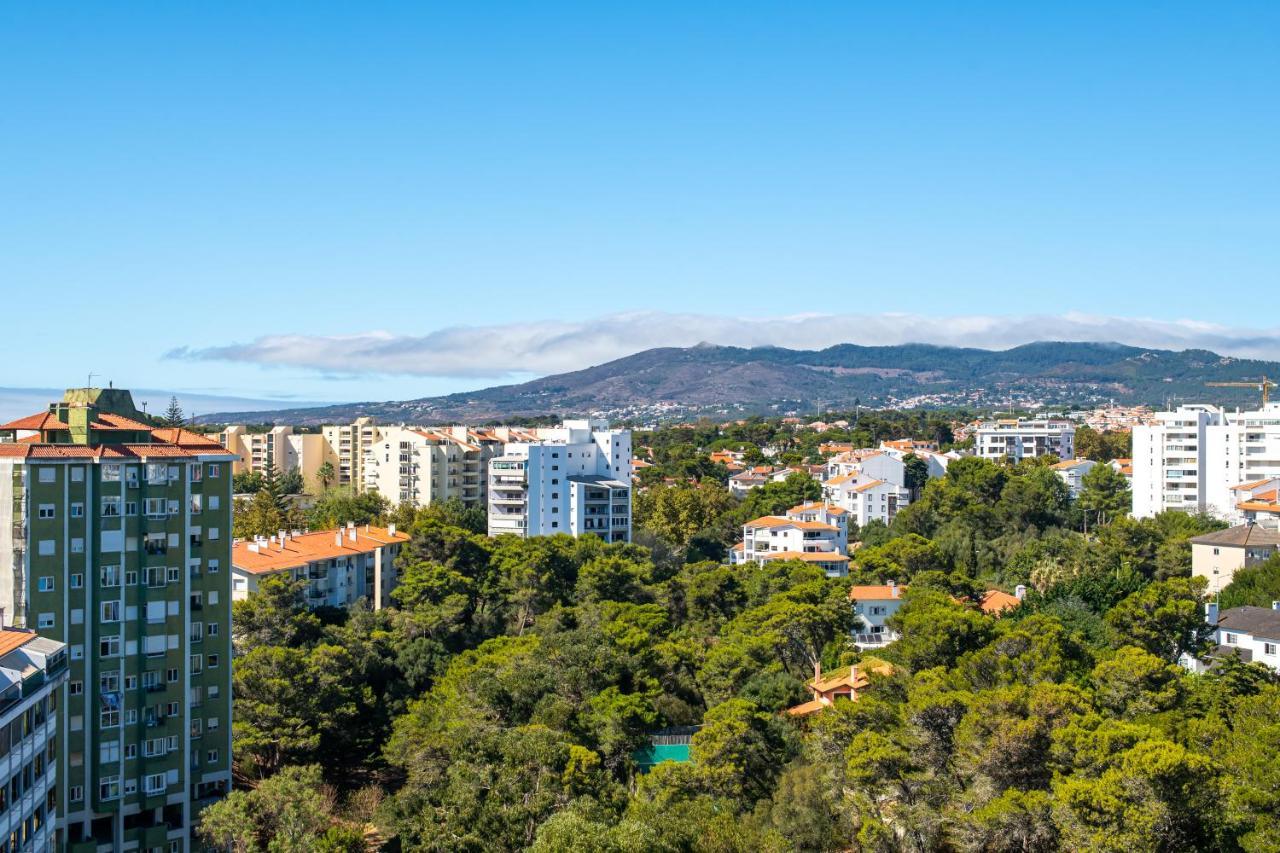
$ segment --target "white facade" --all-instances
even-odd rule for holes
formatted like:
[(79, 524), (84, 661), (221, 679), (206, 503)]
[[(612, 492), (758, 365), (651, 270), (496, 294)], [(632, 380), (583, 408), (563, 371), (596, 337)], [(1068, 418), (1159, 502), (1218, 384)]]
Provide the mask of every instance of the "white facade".
[(731, 562), (735, 564), (755, 563), (760, 564), (775, 560), (798, 560), (817, 565), (833, 578), (848, 575), (847, 536), (847, 511), (840, 507), (822, 503), (812, 503), (793, 507), (783, 516), (764, 516), (744, 524), (742, 544), (731, 551)]
[[(1208, 624), (1215, 626), (1216, 656), (1235, 654), (1247, 662), (1259, 663), (1280, 673), (1280, 600), (1269, 608), (1250, 606), (1232, 608), (1218, 615), (1216, 605), (1210, 604), (1205, 607)], [(1184, 665), (1201, 672), (1205, 667), (1201, 662), (1184, 660)]]
[(984, 422), (976, 428), (976, 454), (983, 458), (998, 460), (1006, 456), (1016, 461), (1048, 455), (1053, 455), (1065, 460), (1074, 458), (1074, 440), (1075, 426), (1068, 420), (1038, 420), (1010, 419)]
[(1081, 459), (1077, 460), (1070, 460), (1058, 463), (1053, 466), (1055, 472), (1067, 487), (1072, 499), (1078, 498), (1083, 490), (1083, 479), (1098, 463), (1091, 460)]
[(850, 589), (849, 596), (854, 605), (855, 623), (852, 631), (855, 643), (860, 648), (878, 648), (898, 639), (898, 635), (886, 625), (887, 620), (898, 612), (902, 604), (902, 595), (908, 587), (891, 581), (885, 585), (855, 585)]
[(823, 482), (823, 499), (848, 511), (851, 520), (860, 528), (866, 526), (871, 520), (878, 520), (887, 525), (891, 523), (899, 508), (907, 503), (905, 488), (855, 472), (838, 476)]
[(574, 535), (595, 534), (607, 541), (631, 541), (631, 436), (629, 430), (609, 429), (606, 421), (567, 421), (557, 427), (535, 429), (533, 439), (507, 443), (501, 455), (490, 460), (488, 468), (489, 535), (508, 533), (523, 536), (553, 535), (559, 533)]
[(0, 641), (7, 650), (0, 657), (0, 787), (4, 792), (5, 808), (0, 813), (0, 839), (7, 843), (3, 849), (54, 853), (59, 819), (56, 797), (50, 795), (56, 790), (58, 761), (50, 754), (50, 744), (56, 737), (58, 726), (56, 694), (68, 680), (67, 645), (20, 629), (0, 629)]
[(1207, 512), (1224, 519), (1235, 518), (1238, 500), (1234, 486), (1280, 476), (1280, 404), (1273, 403), (1261, 410), (1245, 412), (1228, 412), (1210, 405), (1184, 405), (1175, 411), (1155, 413), (1155, 424), (1133, 428), (1133, 488), (1135, 517), (1148, 517), (1169, 509)]
[(400, 426), (392, 427), (378, 427), (377, 435), (366, 451), (362, 466), (362, 490), (377, 492), (394, 504), (407, 503), (420, 507), (436, 502), (455, 498), (468, 505), (482, 505), (485, 497), (485, 464), (502, 447), (499, 442), (487, 439), (462, 427), (432, 429)]

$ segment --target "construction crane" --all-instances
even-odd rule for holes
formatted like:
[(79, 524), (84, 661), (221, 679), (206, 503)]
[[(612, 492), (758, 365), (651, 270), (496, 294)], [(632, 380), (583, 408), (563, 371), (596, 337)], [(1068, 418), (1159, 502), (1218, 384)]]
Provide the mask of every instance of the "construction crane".
[(1267, 404), (1270, 390), (1277, 387), (1277, 383), (1271, 381), (1264, 375), (1259, 382), (1207, 382), (1205, 386), (1218, 387), (1251, 388), (1261, 392), (1262, 404), (1264, 408)]

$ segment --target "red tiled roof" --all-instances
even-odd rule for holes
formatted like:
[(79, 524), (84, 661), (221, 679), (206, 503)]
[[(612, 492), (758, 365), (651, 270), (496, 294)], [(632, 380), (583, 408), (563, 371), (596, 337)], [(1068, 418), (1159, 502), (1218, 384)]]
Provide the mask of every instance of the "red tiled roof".
[(996, 589), (990, 589), (983, 594), (979, 603), (980, 608), (984, 613), (991, 614), (999, 613), (1019, 606), (1022, 602), (1015, 596)]
[(43, 412), (28, 416), (0, 425), (0, 430), (69, 430), (70, 426), (61, 421), (48, 412)]
[(881, 600), (892, 600), (900, 597), (909, 587), (905, 584), (896, 585), (897, 596), (892, 592), (895, 588), (888, 585), (854, 585), (849, 592), (849, 599), (858, 601)]
[[(371, 552), (384, 545), (409, 541), (409, 535), (399, 531), (392, 533), (387, 529), (367, 526), (355, 527), (356, 539), (350, 540), (347, 529), (320, 531), (287, 538), (284, 543), (266, 544), (260, 552), (249, 551), (250, 541), (236, 541), (233, 546), (232, 562), (235, 567), (253, 574), (266, 574), (304, 566), (315, 561)], [(336, 535), (342, 533), (342, 545), (336, 544)]]

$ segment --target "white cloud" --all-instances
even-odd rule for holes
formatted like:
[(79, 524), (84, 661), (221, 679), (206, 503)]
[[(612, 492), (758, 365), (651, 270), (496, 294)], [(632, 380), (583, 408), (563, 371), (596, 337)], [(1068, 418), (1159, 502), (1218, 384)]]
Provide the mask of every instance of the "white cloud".
[(344, 336), (270, 335), (248, 342), (201, 348), (182, 347), (167, 354), (170, 358), (285, 366), (346, 375), (398, 375), (496, 379), (527, 375), (546, 375), (579, 369), (655, 347), (684, 347), (703, 342), (725, 345), (820, 349), (837, 344), (888, 345), (910, 342), (1001, 349), (1041, 340), (1117, 342), (1137, 346), (1168, 349), (1204, 348), (1228, 356), (1272, 359), (1280, 355), (1280, 330), (1239, 329), (1190, 320), (1169, 321), (1080, 314), (1010, 317), (981, 315), (934, 317), (910, 314), (841, 315), (809, 314), (770, 318), (740, 318), (659, 312), (634, 312), (608, 315), (580, 322), (551, 321), (441, 329), (418, 337), (374, 331)]

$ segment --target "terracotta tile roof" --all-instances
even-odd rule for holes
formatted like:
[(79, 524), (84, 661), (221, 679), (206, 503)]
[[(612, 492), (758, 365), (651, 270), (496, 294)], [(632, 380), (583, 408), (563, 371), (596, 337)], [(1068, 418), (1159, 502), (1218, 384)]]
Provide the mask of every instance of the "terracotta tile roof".
[(150, 432), (153, 428), (152, 425), (143, 423), (120, 415), (109, 413), (99, 413), (98, 420), (93, 426), (97, 429), (112, 429)]
[(1265, 493), (1272, 496), (1266, 501), (1243, 501), (1236, 504), (1237, 509), (1248, 511), (1271, 512), (1280, 512), (1280, 504), (1276, 500), (1274, 492)]
[(829, 706), (830, 702), (819, 699), (815, 699), (787, 709), (786, 713), (791, 716), (807, 716), (822, 710)]
[(809, 552), (784, 551), (780, 552), (768, 552), (761, 555), (765, 561), (782, 560), (800, 560), (806, 562), (837, 563), (850, 561), (847, 556), (834, 552)]
[(909, 588), (907, 584), (896, 585), (897, 595), (893, 595), (895, 587), (887, 585), (854, 585), (849, 592), (849, 598), (856, 601), (891, 600), (898, 598)]
[(816, 511), (821, 511), (833, 515), (846, 515), (848, 511), (842, 507), (834, 504), (818, 502), (812, 502), (803, 504), (791, 508), (786, 512), (791, 513), (800, 513)]
[(207, 435), (179, 428), (160, 428), (151, 430), (153, 438), (157, 441), (187, 448), (207, 448), (214, 451), (221, 451), (225, 449), (218, 440)]
[(1244, 483), (1230, 487), (1230, 490), (1235, 491), (1250, 491), (1253, 489), (1266, 484), (1275, 478), (1264, 478), (1258, 480)]
[(38, 637), (35, 631), (12, 627), (6, 627), (0, 630), (0, 656), (5, 655), (27, 644)]
[(879, 480), (872, 480), (865, 483), (854, 487), (854, 492), (863, 492), (868, 490), (877, 486), (883, 485), (885, 481)]
[[(255, 575), (272, 573), (305, 566), (311, 562), (373, 552), (383, 545), (407, 542), (410, 536), (400, 531), (392, 533), (387, 529), (369, 526), (357, 526), (355, 541), (351, 540), (346, 529), (320, 531), (287, 538), (282, 546), (279, 542), (261, 546), (262, 550), (256, 553), (250, 550), (250, 541), (240, 540), (233, 543), (232, 562), (234, 567)], [(342, 545), (336, 544), (335, 539), (338, 532), (342, 532)]]
[(983, 594), (980, 600), (979, 605), (982, 611), (989, 614), (999, 613), (1019, 606), (1022, 602), (1015, 596), (996, 589), (990, 589)]
[(43, 412), (28, 416), (0, 425), (0, 430), (70, 430), (69, 426), (48, 412)]
[(765, 516), (747, 522), (743, 527), (750, 528), (772, 528), (790, 526), (804, 530), (816, 530), (839, 531), (837, 527), (822, 522), (801, 520), (777, 516)]

